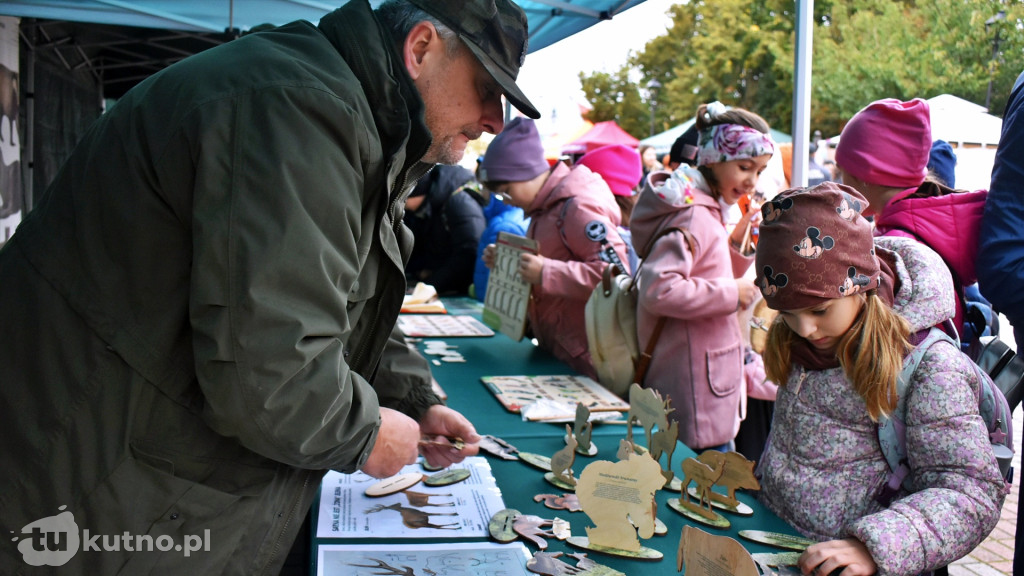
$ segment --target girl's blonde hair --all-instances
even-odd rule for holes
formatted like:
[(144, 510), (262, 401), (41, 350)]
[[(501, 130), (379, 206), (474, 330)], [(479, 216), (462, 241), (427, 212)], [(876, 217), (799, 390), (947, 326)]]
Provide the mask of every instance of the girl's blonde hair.
[[(758, 114), (742, 108), (732, 108), (714, 115), (708, 110), (708, 104), (701, 104), (696, 111), (695, 126), (698, 131), (703, 131), (717, 125), (726, 124), (733, 124), (745, 126), (766, 134), (770, 133), (769, 124)], [(718, 193), (718, 182), (712, 170), (706, 165), (697, 168), (703, 176), (717, 199)]]
[[(876, 422), (880, 416), (889, 414), (895, 409), (898, 399), (896, 391), (897, 379), (903, 367), (903, 360), (912, 347), (909, 341), (911, 330), (909, 323), (879, 298), (873, 289), (865, 295), (865, 306), (851, 327), (840, 339), (837, 345), (836, 354), (841, 366), (858, 394), (864, 399), (871, 419)], [(793, 343), (798, 337), (779, 316), (770, 327), (763, 357), (768, 380), (784, 386), (788, 379), (792, 368), (790, 351)]]

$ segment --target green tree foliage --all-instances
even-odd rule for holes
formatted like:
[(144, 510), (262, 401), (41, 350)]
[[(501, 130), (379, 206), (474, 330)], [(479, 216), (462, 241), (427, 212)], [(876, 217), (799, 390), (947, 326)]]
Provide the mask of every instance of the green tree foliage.
[[(826, 134), (837, 134), (849, 117), (871, 101), (886, 97), (907, 99), (948, 93), (983, 105), (992, 80), (991, 110), (1000, 115), (1016, 77), (1024, 68), (1024, 4), (974, 0), (816, 0), (813, 43), (811, 125)], [(663, 35), (652, 40), (616, 74), (581, 74), (583, 89), (594, 108), (589, 117), (593, 122), (615, 118), (632, 135), (642, 138), (649, 134), (650, 112), (646, 86), (654, 79), (664, 87), (657, 93), (656, 124), (659, 131), (691, 119), (699, 104), (716, 100), (758, 112), (774, 127), (789, 133), (792, 121), (796, 4), (793, 0), (693, 0), (671, 7), (672, 27)], [(1006, 18), (986, 24), (1000, 9), (1006, 11)], [(647, 123), (626, 121), (647, 114)], [(999, 46), (993, 59), (995, 40)]]
[(587, 76), (581, 74), (580, 79), (584, 91), (593, 106), (592, 110), (585, 115), (588, 120), (595, 122), (615, 120), (623, 130), (639, 138), (650, 136), (650, 121), (649, 102), (641, 94), (638, 85), (629, 79), (629, 69), (624, 67), (613, 75), (602, 72)]

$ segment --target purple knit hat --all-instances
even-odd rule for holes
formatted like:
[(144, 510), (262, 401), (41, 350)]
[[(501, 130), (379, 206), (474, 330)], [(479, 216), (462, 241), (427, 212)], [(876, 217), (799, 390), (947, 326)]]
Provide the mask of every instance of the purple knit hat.
[(492, 140), (485, 153), (480, 168), (479, 181), (484, 182), (526, 182), (551, 168), (545, 157), (539, 133), (533, 120), (521, 117), (516, 117), (506, 125), (502, 131)]
[(862, 195), (850, 186), (826, 182), (810, 188), (796, 188), (784, 191), (762, 206), (763, 219), (759, 229), (759, 240), (756, 253), (756, 283), (770, 308), (777, 310), (795, 310), (809, 308), (831, 300), (879, 287), (880, 265), (875, 254), (871, 224), (861, 214), (868, 204)]

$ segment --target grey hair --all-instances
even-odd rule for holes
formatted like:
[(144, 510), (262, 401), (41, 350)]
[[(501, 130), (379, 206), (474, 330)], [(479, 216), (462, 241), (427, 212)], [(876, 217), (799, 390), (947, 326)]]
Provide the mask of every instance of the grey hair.
[(401, 46), (408, 35), (415, 25), (423, 21), (432, 23), (445, 46), (445, 53), (448, 58), (456, 58), (463, 48), (462, 42), (458, 39), (456, 32), (425, 11), (406, 0), (387, 0), (374, 10), (378, 18), (385, 27), (389, 31), (396, 46)]

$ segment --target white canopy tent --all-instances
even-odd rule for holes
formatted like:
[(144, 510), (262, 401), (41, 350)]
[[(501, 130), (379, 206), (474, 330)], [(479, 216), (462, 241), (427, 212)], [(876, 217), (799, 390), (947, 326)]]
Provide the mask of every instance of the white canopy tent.
[(988, 110), (984, 107), (948, 94), (944, 94), (929, 99), (933, 140), (943, 139), (952, 146), (957, 157), (957, 165), (955, 171), (957, 188), (966, 189), (988, 189), (991, 179), (991, 173), (1002, 128), (1002, 119), (988, 114)]

